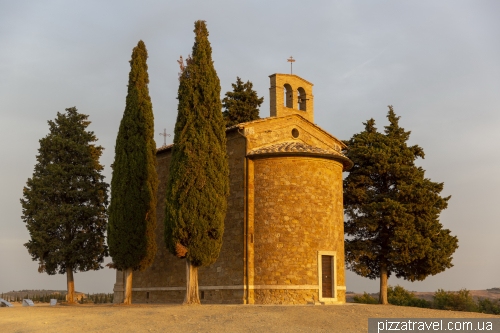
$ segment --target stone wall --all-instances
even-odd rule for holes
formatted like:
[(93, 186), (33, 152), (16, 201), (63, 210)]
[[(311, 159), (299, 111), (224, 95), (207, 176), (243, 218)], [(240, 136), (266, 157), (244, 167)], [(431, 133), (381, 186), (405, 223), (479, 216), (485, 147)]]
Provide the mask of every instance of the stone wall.
[[(312, 146), (328, 150), (333, 150), (339, 152), (345, 145), (338, 139), (322, 130), (321, 128), (304, 120), (303, 118), (296, 115), (292, 115), (286, 118), (269, 118), (264, 121), (248, 125), (245, 129), (252, 133), (248, 135), (249, 145), (248, 149), (250, 150), (258, 147), (270, 145), (281, 142), (298, 140)], [(294, 128), (298, 129), (299, 135), (297, 138), (292, 135), (292, 131)]]
[[(254, 164), (254, 226), (255, 234), (254, 251), (255, 259), (254, 268), (255, 272), (254, 285), (273, 285), (284, 286), (289, 285), (314, 286), (318, 287), (318, 251), (337, 251), (337, 265), (336, 269), (337, 285), (344, 289), (345, 283), (343, 218), (342, 164), (328, 159), (301, 157), (272, 157), (255, 159)], [(278, 299), (286, 305), (309, 301), (311, 292), (293, 288), (293, 290), (255, 290), (255, 302), (268, 303)], [(345, 302), (345, 293), (338, 292), (338, 301)]]
[[(227, 148), (230, 176), (230, 187), (222, 248), (218, 259), (213, 265), (199, 269), (199, 288), (202, 303), (263, 304), (305, 304), (321, 300), (318, 273), (318, 251), (334, 251), (336, 256), (336, 293), (338, 302), (345, 302), (345, 284), (342, 182), (342, 164), (326, 157), (302, 156), (258, 156), (246, 157), (248, 150), (274, 143), (295, 140), (304, 142), (315, 147), (338, 151), (343, 145), (340, 141), (297, 115), (258, 121), (240, 129), (234, 129), (227, 132)], [(169, 253), (163, 241), (164, 201), (171, 157), (171, 149), (159, 150), (157, 171), (159, 179), (156, 239), (158, 251), (152, 266), (142, 272), (133, 272), (133, 303), (180, 303), (184, 299), (186, 279), (185, 261)], [(115, 295), (122, 290), (120, 272), (118, 272)], [(299, 131), (298, 137), (291, 134), (294, 129)]]
[[(313, 123), (314, 123), (313, 99), (312, 90), (313, 84), (295, 75), (281, 74), (274, 74), (270, 76), (270, 113), (271, 117), (280, 117), (294, 114), (298, 114)], [(302, 99), (299, 106), (297, 99), (298, 95), (298, 90), (302, 90), (303, 94)], [(284, 91), (287, 95), (287, 99), (286, 104), (284, 98)], [(287, 86), (288, 90), (284, 88)]]
[(290, 305), (313, 304), (318, 301), (318, 290), (314, 289), (304, 290), (289, 290), (255, 290), (255, 304), (286, 304)]
[[(157, 225), (156, 234), (157, 252), (153, 264), (143, 272), (133, 272), (133, 287), (132, 302), (135, 303), (157, 302), (168, 303), (181, 300), (183, 292), (168, 290), (153, 290), (153, 288), (180, 287), (186, 284), (185, 261), (178, 258), (173, 255), (167, 250), (163, 238), (165, 210), (165, 202), (166, 184), (169, 172), (169, 166), (171, 158), (171, 150), (166, 151), (162, 151), (157, 154), (157, 171), (159, 182), (157, 196)], [(147, 292), (149, 292), (149, 301), (147, 298)]]
[[(199, 285), (201, 291), (204, 287), (214, 287), (203, 292), (206, 297), (203, 303), (244, 303), (243, 287), (244, 283), (244, 220), (245, 180), (244, 176), (245, 150), (245, 138), (236, 132), (232, 132), (227, 135), (227, 148), (230, 176), (230, 191), (223, 238), (223, 243), (219, 257), (213, 265), (199, 268)], [(133, 303), (174, 303), (183, 301), (185, 290), (166, 290), (186, 286), (186, 275), (185, 260), (177, 258), (166, 249), (163, 239), (163, 227), (165, 203), (164, 201), (171, 157), (171, 149), (157, 153), (158, 164), (157, 169), (159, 180), (158, 192), (156, 241), (158, 250), (152, 266), (142, 272), (133, 272)], [(216, 286), (241, 286), (241, 290), (225, 290)]]

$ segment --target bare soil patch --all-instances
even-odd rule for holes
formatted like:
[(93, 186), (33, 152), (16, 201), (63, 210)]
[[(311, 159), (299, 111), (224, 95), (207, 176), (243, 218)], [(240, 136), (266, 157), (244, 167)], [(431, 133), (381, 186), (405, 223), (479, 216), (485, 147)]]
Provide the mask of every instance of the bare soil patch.
[(47, 306), (0, 308), (0, 326), (2, 332), (143, 332), (366, 332), (368, 328), (368, 318), (497, 318), (500, 316), (473, 313), (436, 310), (394, 306), (349, 304), (343, 305), (268, 306), (250, 305), (210, 305), (192, 306), (170, 305), (101, 305)]

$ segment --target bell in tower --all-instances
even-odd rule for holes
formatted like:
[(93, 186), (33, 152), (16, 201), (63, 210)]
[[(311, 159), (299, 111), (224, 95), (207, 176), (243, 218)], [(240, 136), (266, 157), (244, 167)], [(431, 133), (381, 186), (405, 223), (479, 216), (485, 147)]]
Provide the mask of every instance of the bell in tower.
[(270, 90), (270, 117), (281, 117), (297, 113), (314, 124), (313, 109), (313, 101), (312, 88), (313, 84), (303, 79), (296, 75), (280, 74), (274, 74), (270, 76), (271, 85)]

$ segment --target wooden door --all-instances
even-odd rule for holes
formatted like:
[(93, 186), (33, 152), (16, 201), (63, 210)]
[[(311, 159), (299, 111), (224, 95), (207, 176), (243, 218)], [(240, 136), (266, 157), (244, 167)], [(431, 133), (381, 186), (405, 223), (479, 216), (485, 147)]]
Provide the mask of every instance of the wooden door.
[(325, 298), (333, 298), (332, 291), (333, 279), (332, 272), (333, 256), (326, 255), (322, 255), (322, 297)]

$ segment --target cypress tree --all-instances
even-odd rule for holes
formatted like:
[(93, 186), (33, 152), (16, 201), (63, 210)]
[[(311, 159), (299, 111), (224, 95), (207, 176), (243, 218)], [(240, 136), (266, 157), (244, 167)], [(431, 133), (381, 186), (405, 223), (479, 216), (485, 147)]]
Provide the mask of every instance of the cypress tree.
[(439, 222), (439, 214), (447, 207), (450, 196), (442, 198), (440, 194), (445, 183), (436, 183), (425, 177), (423, 168), (415, 166), (415, 159), (424, 157), (424, 150), (416, 145), (408, 147), (407, 142), (411, 132), (407, 132), (399, 126), (399, 118), (395, 114), (392, 106), (389, 106), (388, 118), (391, 125), (385, 127), (384, 134), (378, 133), (373, 118), (365, 123), (365, 131), (355, 135), (348, 141), (344, 141), (347, 146), (345, 153), (355, 164), (344, 181), (344, 210), (346, 217), (343, 230), (349, 237), (345, 242), (346, 266), (359, 275), (373, 279), (380, 278), (380, 304), (387, 304), (387, 278), (392, 274), (410, 281), (420, 281), (431, 275), (437, 274), (452, 266), (452, 255), (458, 247), (458, 239)]
[(253, 90), (253, 84), (248, 80), (245, 84), (238, 76), (236, 83), (232, 83), (233, 91), (226, 92), (226, 97), (222, 100), (225, 111), (223, 111), (223, 116), (227, 127), (242, 123), (260, 119), (258, 107), (264, 102), (264, 97), (259, 98), (256, 91)]
[(78, 113), (76, 107), (66, 109), (66, 114), (58, 113), (55, 121), (49, 121), (50, 133), (41, 140), (33, 176), (27, 182), (21, 201), (23, 212), (22, 218), (32, 238), (24, 245), (34, 261), (39, 261), (39, 273), (45, 272), (50, 275), (58, 274), (67, 274), (67, 284), (70, 302), (74, 301), (74, 282), (73, 273), (77, 271), (99, 270), (107, 252), (107, 247), (104, 243), (104, 236), (106, 228), (106, 207), (108, 203), (107, 186), (101, 173), (104, 167), (98, 162), (104, 148), (93, 144), (97, 139), (93, 132), (86, 130), (90, 123), (88, 116)]
[(126, 289), (124, 300), (125, 304), (131, 304), (132, 271), (143, 271), (152, 264), (157, 249), (155, 240), (156, 218), (156, 194), (158, 183), (156, 169), (156, 144), (154, 140), (154, 120), (151, 99), (149, 95), (148, 85), (149, 81), (146, 61), (148, 57), (145, 43), (141, 40), (133, 50), (130, 64), (131, 68), (125, 109), (116, 141), (111, 188), (111, 201), (109, 209), (108, 243), (113, 261), (117, 269), (125, 272)]
[(226, 198), (229, 192), (228, 177), (229, 173), (226, 149), (225, 122), (222, 117), (220, 95), (220, 82), (213, 65), (210, 45), (205, 21), (196, 21), (195, 26), (195, 41), (192, 52), (192, 58), (188, 58), (188, 63), (181, 73), (178, 94), (178, 113), (174, 133), (174, 143), (166, 191), (165, 225), (164, 234), (165, 243), (169, 251), (181, 258), (186, 258), (187, 288), (184, 304), (200, 304), (198, 293), (198, 267), (212, 265), (217, 260), (222, 244), (226, 206)]

